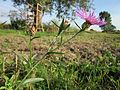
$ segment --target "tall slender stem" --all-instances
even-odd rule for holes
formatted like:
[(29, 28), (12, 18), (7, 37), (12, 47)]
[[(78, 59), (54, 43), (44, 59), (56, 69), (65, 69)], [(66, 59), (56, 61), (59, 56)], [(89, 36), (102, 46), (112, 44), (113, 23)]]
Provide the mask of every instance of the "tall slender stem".
[[(38, 62), (33, 66), (32, 67), (30, 70), (20, 83), (16, 88), (15, 90), (17, 90), (22, 84), (30, 74), (39, 64), (41, 61), (42, 60), (44, 59), (47, 54), (48, 54), (49, 50), (48, 50)], [(61, 44), (57, 47), (52, 50), (53, 51), (57, 49), (61, 46), (63, 45), (72, 39), (76, 36), (81, 32), (85, 30), (82, 29), (79, 31), (70, 38)], [(30, 43), (29, 41), (30, 48), (29, 46), (30, 50), (30, 59), (32, 63), (32, 44), (31, 35), (30, 37)], [(49, 45), (52, 46), (54, 42), (53, 42)], [(56, 39), (58, 38), (54, 38)], [(57, 40), (55, 40), (55, 41), (56, 41)]]
[(32, 65), (32, 39), (31, 41), (32, 37), (33, 36), (30, 36), (29, 41), (29, 46), (30, 54), (29, 58), (30, 62), (30, 68)]

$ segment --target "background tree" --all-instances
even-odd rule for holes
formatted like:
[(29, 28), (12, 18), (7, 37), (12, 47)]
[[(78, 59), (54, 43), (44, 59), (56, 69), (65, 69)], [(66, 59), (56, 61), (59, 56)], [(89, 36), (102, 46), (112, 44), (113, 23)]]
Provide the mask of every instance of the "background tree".
[(73, 15), (74, 10), (74, 6), (76, 8), (80, 7), (78, 8), (82, 8), (81, 7), (88, 9), (92, 6), (92, 1), (94, 0), (12, 0), (15, 6), (22, 5), (22, 4), (26, 5), (28, 3), (34, 6), (34, 9), (36, 7), (36, 3), (40, 3), (43, 7), (43, 12), (48, 12), (52, 13), (52, 12), (56, 13), (57, 18), (58, 17), (69, 16), (69, 17)]
[(34, 19), (33, 26), (34, 24), (37, 29), (38, 25), (37, 22), (41, 21), (42, 20), (37, 21), (38, 19), (37, 20), (37, 16), (36, 12), (37, 14), (37, 8), (36, 10), (37, 6), (37, 3), (41, 4), (43, 13), (43, 16), (45, 12), (49, 12), (50, 14), (55, 13), (57, 17), (62, 18), (60, 17), (65, 18), (72, 19), (76, 18), (74, 16), (74, 12), (76, 8), (86, 8), (88, 10), (92, 5), (92, 1), (94, 0), (10, 0), (13, 1), (15, 7), (19, 7), (19, 6), (23, 5), (25, 6), (29, 4), (33, 6), (31, 10), (33, 13), (34, 11)]
[(23, 16), (21, 16), (22, 14), (17, 11), (13, 10), (12, 9), (9, 13), (10, 20), (11, 24), (11, 28), (14, 29), (18, 30), (25, 29), (26, 23), (25, 24), (25, 19), (21, 17)]
[(108, 23), (106, 25), (102, 26), (100, 26), (103, 31), (106, 32), (110, 31), (114, 31), (116, 28), (113, 24), (112, 26), (112, 21), (110, 13), (106, 12), (108, 11), (102, 11), (104, 12), (100, 12), (99, 15), (100, 19), (102, 20), (102, 19), (106, 21)]

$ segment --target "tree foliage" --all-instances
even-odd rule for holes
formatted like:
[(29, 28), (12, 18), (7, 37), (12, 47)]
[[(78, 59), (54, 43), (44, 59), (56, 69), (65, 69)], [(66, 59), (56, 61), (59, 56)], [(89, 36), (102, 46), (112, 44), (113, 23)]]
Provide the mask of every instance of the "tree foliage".
[(64, 15), (67, 16), (72, 16), (74, 11), (74, 8), (81, 8), (82, 7), (88, 9), (91, 7), (92, 3), (93, 0), (12, 0), (15, 6), (16, 5), (22, 5), (22, 4), (26, 5), (28, 3), (34, 5), (37, 3), (40, 3), (43, 7), (43, 11), (48, 12), (52, 13), (51, 12), (57, 13), (56, 14), (56, 16), (59, 17), (63, 17)]
[(16, 12), (18, 11), (13, 10), (9, 12), (9, 15), (11, 24), (11, 28), (14, 29), (18, 30), (25, 29), (26, 23), (25, 19), (22, 18), (21, 13)]
[(108, 11), (102, 11), (104, 12), (100, 12), (99, 15), (100, 19), (102, 20), (102, 19), (106, 21), (108, 23), (106, 25), (102, 26), (100, 26), (103, 31), (106, 32), (110, 31), (114, 31), (116, 28), (112, 23), (112, 19), (110, 13), (106, 12)]

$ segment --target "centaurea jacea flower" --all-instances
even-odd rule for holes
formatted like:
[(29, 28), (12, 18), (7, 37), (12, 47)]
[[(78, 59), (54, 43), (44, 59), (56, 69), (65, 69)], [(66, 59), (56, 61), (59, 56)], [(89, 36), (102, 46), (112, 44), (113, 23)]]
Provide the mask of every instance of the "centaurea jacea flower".
[(84, 9), (80, 9), (82, 10), (76, 10), (76, 16), (80, 17), (80, 18), (85, 20), (87, 22), (84, 22), (90, 25), (97, 25), (102, 26), (106, 24), (106, 22), (102, 20), (101, 19), (96, 17), (93, 10), (93, 12), (88, 12)]

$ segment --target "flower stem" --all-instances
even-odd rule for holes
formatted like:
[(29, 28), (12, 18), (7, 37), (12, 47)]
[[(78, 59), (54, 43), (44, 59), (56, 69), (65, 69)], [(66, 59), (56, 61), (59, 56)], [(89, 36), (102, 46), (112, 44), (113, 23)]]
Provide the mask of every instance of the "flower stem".
[(83, 29), (79, 31), (70, 38), (61, 44), (57, 46), (57, 47), (52, 50), (53, 51), (57, 49), (61, 46), (65, 44), (75, 37), (81, 32), (84, 31)]

